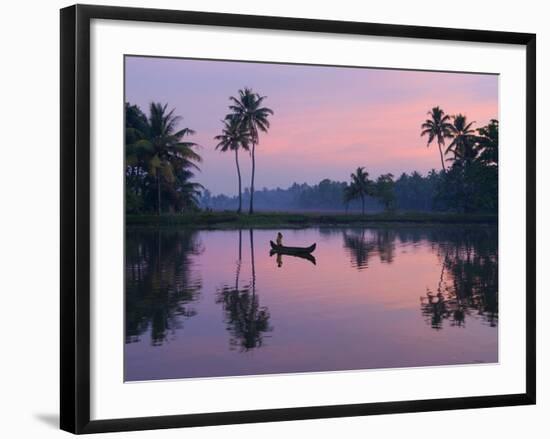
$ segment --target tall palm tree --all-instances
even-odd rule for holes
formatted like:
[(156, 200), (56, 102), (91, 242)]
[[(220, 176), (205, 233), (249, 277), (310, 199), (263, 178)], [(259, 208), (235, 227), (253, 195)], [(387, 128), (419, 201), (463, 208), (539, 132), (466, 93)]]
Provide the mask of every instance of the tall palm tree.
[(234, 115), (228, 115), (222, 123), (224, 124), (221, 135), (215, 136), (215, 140), (219, 141), (215, 149), (220, 149), (222, 152), (233, 151), (235, 152), (235, 161), (237, 170), (238, 182), (238, 193), (239, 201), (237, 213), (241, 213), (242, 207), (242, 194), (241, 175), (238, 157), (239, 148), (249, 151), (250, 134), (244, 125), (240, 123), (239, 119)]
[(249, 214), (253, 214), (254, 181), (255, 177), (255, 148), (259, 141), (259, 132), (267, 132), (270, 126), (268, 116), (274, 114), (273, 110), (267, 107), (262, 106), (266, 96), (261, 96), (253, 91), (249, 88), (240, 89), (238, 97), (229, 97), (232, 103), (229, 107), (234, 114), (226, 116), (231, 120), (235, 115), (248, 132), (252, 146), (251, 152), (252, 164)]
[(475, 131), (472, 127), (475, 122), (468, 122), (466, 116), (461, 114), (453, 116), (453, 123), (450, 128), (453, 140), (449, 145), (445, 153), (454, 152), (455, 160), (464, 161), (472, 161), (477, 155), (476, 147), (475, 143), (476, 139), (475, 135)]
[(449, 115), (446, 115), (442, 109), (438, 106), (432, 108), (427, 114), (431, 117), (421, 125), (422, 130), (420, 135), (423, 136), (428, 135), (427, 147), (436, 139), (439, 149), (442, 169), (444, 173), (446, 170), (444, 162), (444, 156), (442, 148), (445, 143), (445, 139), (451, 137), (451, 124)]
[(365, 215), (365, 197), (368, 195), (372, 195), (372, 181), (368, 177), (368, 172), (364, 170), (364, 167), (358, 167), (355, 173), (352, 173), (350, 177), (351, 177), (350, 189), (347, 189), (346, 196), (352, 195), (355, 198), (359, 197), (361, 199), (362, 207), (362, 214)]
[(202, 162), (201, 157), (194, 149), (198, 144), (182, 140), (185, 136), (193, 135), (194, 131), (188, 128), (176, 129), (182, 118), (174, 114), (175, 108), (167, 112), (167, 104), (163, 104), (152, 102), (149, 109), (148, 126), (148, 137), (138, 142), (143, 151), (148, 151), (147, 158), (148, 172), (155, 179), (157, 188), (157, 214), (161, 215), (161, 185), (163, 180), (169, 183), (176, 181), (177, 173), (190, 168), (199, 169), (196, 163)]

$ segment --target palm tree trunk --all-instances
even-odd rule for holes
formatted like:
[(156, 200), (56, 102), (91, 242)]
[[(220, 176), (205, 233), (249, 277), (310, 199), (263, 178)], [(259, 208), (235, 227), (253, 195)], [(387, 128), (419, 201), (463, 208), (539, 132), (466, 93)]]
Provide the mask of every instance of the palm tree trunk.
[(157, 215), (160, 216), (161, 214), (161, 191), (160, 178), (157, 174)]
[(252, 160), (251, 184), (250, 191), (250, 201), (249, 214), (253, 214), (253, 206), (254, 188), (255, 168), (255, 144), (253, 141), (252, 148), (252, 152), (251, 156)]
[(242, 199), (241, 180), (241, 176), (239, 163), (238, 158), (238, 149), (235, 149), (235, 158), (237, 170), (238, 178), (238, 193), (239, 201), (237, 213), (241, 213), (242, 207)]
[(366, 214), (365, 213), (365, 202), (364, 195), (361, 195), (362, 209), (362, 215)]
[(444, 156), (442, 150), (442, 144), (438, 143), (439, 150), (440, 154), (441, 163), (443, 172), (444, 172), (445, 174), (446, 170), (444, 163)]

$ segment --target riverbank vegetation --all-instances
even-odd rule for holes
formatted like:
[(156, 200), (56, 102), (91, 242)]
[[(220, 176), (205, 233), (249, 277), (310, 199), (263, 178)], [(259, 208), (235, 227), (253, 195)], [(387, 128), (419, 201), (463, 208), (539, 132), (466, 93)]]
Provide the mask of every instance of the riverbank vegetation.
[[(433, 170), (424, 176), (416, 171), (401, 174), (397, 179), (390, 173), (383, 173), (372, 179), (367, 166), (358, 166), (347, 182), (324, 179), (317, 184), (295, 182), (287, 188), (254, 190), (256, 170), (255, 165), (255, 153), (260, 141), (260, 133), (267, 134), (274, 111), (264, 105), (265, 97), (245, 87), (230, 99), (229, 111), (222, 122), (221, 134), (213, 138), (213, 145), (205, 145), (233, 155), (237, 173), (237, 196), (214, 195), (196, 180), (202, 159), (199, 146), (191, 140), (195, 132), (190, 128), (182, 127), (182, 118), (165, 104), (151, 102), (147, 116), (138, 106), (126, 103), (126, 130), (126, 211), (130, 221), (140, 221), (214, 224), (225, 223), (253, 224), (333, 221), (337, 223), (356, 222), (358, 212), (362, 215), (361, 221), (369, 221), (376, 216), (405, 222), (408, 218), (425, 218), (421, 221), (455, 221), (459, 216), (463, 221), (467, 216), (494, 218), (498, 210), (498, 120), (492, 120), (485, 126), (478, 128), (462, 114), (448, 115), (438, 106), (428, 111), (428, 118), (420, 127), (420, 136), (427, 137), (427, 146), (437, 143), (442, 170)], [(239, 151), (247, 152), (251, 160), (251, 185), (242, 189)], [(246, 203), (250, 215), (257, 213), (257, 219), (245, 219), (239, 217)], [(168, 217), (162, 220), (152, 219), (152, 215)], [(297, 214), (296, 211), (308, 211), (312, 214)], [(264, 211), (289, 212), (268, 214)], [(315, 213), (331, 211), (331, 215)], [(364, 156), (363, 163), (368, 163), (368, 156)], [(234, 210), (236, 216), (224, 211)]]
[(183, 214), (164, 215), (160, 216), (154, 214), (144, 215), (126, 215), (127, 225), (183, 225), (191, 227), (220, 228), (246, 228), (250, 227), (261, 228), (283, 227), (288, 228), (297, 228), (313, 226), (352, 226), (371, 225), (379, 223), (454, 224), (495, 224), (497, 220), (497, 214), (469, 214), (438, 212), (384, 212), (369, 214), (317, 213), (257, 212), (253, 215), (243, 215), (230, 211), (216, 212), (197, 211)]

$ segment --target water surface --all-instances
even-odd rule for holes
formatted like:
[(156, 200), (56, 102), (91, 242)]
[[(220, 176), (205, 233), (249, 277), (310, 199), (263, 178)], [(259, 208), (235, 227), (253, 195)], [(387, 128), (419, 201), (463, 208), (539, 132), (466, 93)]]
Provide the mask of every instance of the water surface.
[(126, 240), (125, 379), (129, 381), (199, 377), (206, 377), (483, 363), (498, 362), (498, 301), (497, 228), (490, 226), (410, 226), (369, 228), (314, 228), (282, 231), (285, 244), (305, 246), (317, 242), (314, 259), (270, 255), (269, 242), (279, 230), (193, 230), (182, 228), (127, 228)]

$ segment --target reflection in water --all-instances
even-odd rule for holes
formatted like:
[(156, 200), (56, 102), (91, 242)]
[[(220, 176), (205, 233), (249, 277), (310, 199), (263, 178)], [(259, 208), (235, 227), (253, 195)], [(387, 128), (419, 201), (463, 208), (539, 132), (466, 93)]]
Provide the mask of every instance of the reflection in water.
[(479, 316), (491, 326), (496, 326), (498, 321), (498, 238), (496, 229), (489, 227), (475, 227), (455, 228), (451, 227), (413, 228), (402, 227), (396, 230), (386, 228), (372, 229), (361, 228), (342, 231), (344, 245), (351, 257), (351, 265), (359, 270), (368, 268), (370, 258), (376, 255), (381, 263), (393, 263), (396, 243), (405, 245), (410, 243), (414, 245), (426, 241), (431, 242), (440, 259), (440, 272), (436, 289), (428, 289), (425, 296), (421, 298), (421, 311), (427, 322), (436, 330), (443, 329), (443, 321), (449, 321), (451, 326), (464, 327), (467, 316), (474, 313)]
[(225, 312), (225, 318), (226, 328), (231, 335), (230, 344), (232, 350), (237, 348), (242, 351), (245, 351), (262, 346), (263, 342), (264, 333), (272, 331), (269, 322), (270, 315), (267, 307), (260, 307), (259, 298), (256, 291), (256, 275), (254, 253), (254, 239), (252, 228), (249, 232), (250, 239), (251, 259), (251, 267), (252, 279), (250, 283), (242, 287), (239, 286), (239, 281), (242, 258), (242, 231), (239, 229), (239, 255), (236, 269), (235, 282), (234, 286), (224, 285), (217, 293), (216, 303), (221, 303)]
[(357, 228), (342, 231), (344, 246), (348, 251), (351, 257), (351, 262), (352, 266), (360, 270), (364, 269), (368, 267), (369, 258), (373, 256), (378, 256), (381, 262), (388, 263), (393, 263), (395, 247), (395, 231), (386, 228), (376, 229)]
[(273, 230), (194, 231), (183, 228), (127, 228), (126, 265), (125, 380), (134, 380), (358, 369), (498, 362), (498, 234), (496, 226), (435, 226), (431, 225), (360, 228), (328, 228), (287, 230), (294, 242), (318, 242), (315, 258), (299, 261), (288, 255), (269, 254), (269, 241), (273, 235)]
[(187, 230), (168, 231), (160, 229), (127, 230), (126, 261), (126, 309), (125, 322), (127, 343), (137, 342), (145, 332), (150, 332), (152, 345), (159, 345), (166, 341), (168, 333), (173, 333), (182, 327), (182, 321), (195, 315), (195, 310), (190, 304), (198, 299), (201, 291), (201, 279), (192, 271), (191, 256), (200, 254), (202, 250), (197, 241), (195, 232)]
[(480, 317), (492, 327), (496, 327), (498, 323), (498, 241), (496, 231), (488, 228), (463, 230), (459, 234), (454, 231), (447, 231), (444, 237), (439, 238), (439, 247), (438, 251), (441, 262), (441, 272), (436, 291), (428, 290), (425, 297), (421, 297), (421, 307), (422, 313), (433, 329), (441, 329), (445, 320), (449, 321), (452, 326), (464, 327), (467, 316), (474, 314)]
[[(307, 260), (313, 264), (314, 265), (316, 265), (316, 259), (312, 254), (308, 253), (299, 253), (295, 254), (286, 254), (284, 255), (285, 257), (298, 258)], [(271, 257), (276, 254), (276, 263), (279, 268), (281, 268), (283, 264), (283, 254), (276, 251), (272, 249), (269, 253), (270, 257)]]

